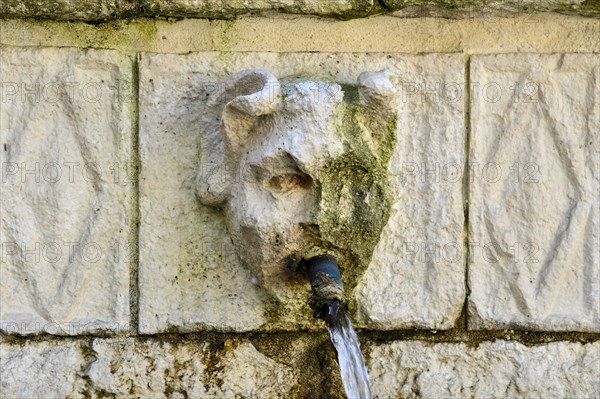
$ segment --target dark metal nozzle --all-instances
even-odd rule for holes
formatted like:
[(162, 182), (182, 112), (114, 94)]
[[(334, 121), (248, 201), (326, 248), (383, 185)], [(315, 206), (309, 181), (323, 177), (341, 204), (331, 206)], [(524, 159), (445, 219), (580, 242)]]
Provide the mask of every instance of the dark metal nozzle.
[(341, 307), (346, 307), (348, 302), (344, 295), (342, 280), (336, 258), (330, 255), (319, 255), (304, 261), (311, 286), (311, 290), (309, 298), (309, 305), (314, 311), (314, 317), (325, 319), (329, 313), (330, 306), (333, 302), (337, 302)]
[(329, 279), (330, 279), (343, 290), (343, 285), (339, 269), (336, 258), (330, 255), (317, 255), (305, 261), (307, 271), (310, 283), (313, 285), (318, 273), (325, 273)]

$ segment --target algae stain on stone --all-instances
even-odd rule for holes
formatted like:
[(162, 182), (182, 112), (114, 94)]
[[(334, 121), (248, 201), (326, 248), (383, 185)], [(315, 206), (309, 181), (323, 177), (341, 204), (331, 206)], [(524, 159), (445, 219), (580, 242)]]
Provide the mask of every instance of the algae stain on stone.
[(232, 32), (235, 24), (234, 20), (223, 20), (215, 22), (217, 26), (212, 38), (213, 50), (218, 51), (227, 52), (232, 51), (232, 45), (234, 42), (234, 36)]
[(112, 48), (123, 51), (136, 49), (142, 49), (145, 51), (152, 51), (156, 49), (156, 36), (157, 30), (155, 21), (146, 19), (137, 21), (120, 21), (113, 23), (106, 23), (97, 25), (96, 29), (89, 32), (88, 40), (93, 43), (92, 47), (97, 47)]
[(351, 101), (347, 104), (339, 131), (344, 140), (345, 154), (329, 162), (321, 172), (317, 186), (318, 210), (316, 218), (321, 238), (331, 251), (339, 257), (343, 279), (348, 291), (353, 289), (368, 266), (375, 246), (389, 218), (391, 203), (387, 167), (395, 146), (398, 116), (394, 113), (384, 115), (378, 114), (370, 115), (372, 111), (353, 101), (356, 97), (350, 94), (346, 97)]
[(98, 23), (45, 21), (36, 22), (32, 27), (40, 27), (43, 32), (39, 40), (39, 45), (58, 45), (82, 48), (113, 49), (123, 52), (152, 51), (156, 49), (156, 25), (154, 20), (142, 19), (140, 20), (119, 20), (110, 22)]

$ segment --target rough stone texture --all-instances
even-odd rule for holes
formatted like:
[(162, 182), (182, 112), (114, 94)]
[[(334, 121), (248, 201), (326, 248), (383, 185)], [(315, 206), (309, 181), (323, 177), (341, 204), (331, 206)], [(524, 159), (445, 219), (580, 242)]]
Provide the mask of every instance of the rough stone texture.
[(166, 342), (150, 341), (139, 341), (133, 338), (111, 340), (95, 339), (92, 346), (96, 358), (86, 370), (86, 374), (90, 381), (92, 391), (108, 393), (120, 398), (149, 397), (187, 397), (206, 397), (208, 393), (204, 385), (207, 353), (209, 345), (205, 343), (174, 345)]
[(600, 16), (600, 6), (597, 1), (591, 0), (497, 0), (483, 2), (472, 0), (459, 0), (450, 2), (445, 0), (382, 0), (386, 7), (391, 10), (401, 10), (394, 15), (407, 17), (422, 16), (434, 16), (456, 18), (469, 18), (475, 16), (498, 15), (509, 16), (519, 13), (545, 12), (550, 11), (571, 14), (576, 14), (594, 17)]
[(56, 341), (54, 342), (30, 342), (22, 344), (16, 344), (0, 343), (0, 397), (7, 399), (25, 398), (29, 399), (64, 398), (83, 398), (86, 387), (81, 375), (87, 364), (84, 347), (79, 341)]
[(102, 20), (134, 16), (140, 12), (140, 0), (42, 0), (3, 0), (0, 4), (0, 17), (17, 18), (29, 17), (32, 18), (44, 18), (64, 20)]
[(223, 382), (216, 397), (232, 398), (245, 397), (275, 398), (284, 397), (293, 397), (294, 390), (298, 390), (301, 382), (295, 375), (291, 368), (276, 362), (257, 351), (251, 343), (242, 343), (233, 350), (226, 353), (219, 363), (223, 369), (215, 377)]
[(79, 1), (67, 0), (4, 0), (0, 5), (0, 17), (11, 18), (46, 18), (50, 19), (96, 21), (145, 16), (152, 17), (194, 17), (231, 19), (241, 15), (264, 13), (285, 13), (315, 15), (346, 19), (364, 17), (369, 15), (391, 11), (396, 11), (393, 15), (405, 17), (416, 17), (431, 16), (449, 18), (469, 18), (475, 15), (499, 15), (503, 16), (538, 11), (545, 12), (549, 11), (595, 17), (600, 16), (600, 7), (596, 0), (497, 0), (484, 2), (469, 0), (448, 1), (444, 0), (384, 0), (380, 3), (372, 0), (279, 0), (275, 1), (261, 0), (240, 1), (192, 0), (83, 0)]
[(600, 343), (583, 344), (566, 342), (555, 342), (537, 346), (528, 347), (516, 342), (499, 340), (480, 344), (476, 347), (451, 343), (429, 344), (416, 341), (395, 342), (377, 345), (370, 349), (367, 361), (374, 398), (464, 398), (468, 397), (485, 398), (525, 397), (530, 398), (597, 398), (600, 394)]
[(277, 339), (267, 339), (258, 346), (277, 348), (277, 354), (264, 354), (248, 341), (235, 339), (216, 344), (193, 340), (164, 341), (156, 339), (121, 338), (117, 339), (95, 339), (91, 342), (79, 340), (71, 340), (28, 342), (0, 342), (0, 396), (7, 399), (115, 397), (122, 398), (157, 398), (161, 397), (184, 398), (304, 398), (312, 391), (323, 391), (311, 381), (302, 381), (309, 376), (318, 384), (321, 380), (318, 367), (311, 359), (315, 354), (311, 350), (310, 341), (294, 338), (287, 339), (284, 346), (278, 346)]
[(299, 381), (290, 367), (275, 361), (258, 351), (251, 343), (227, 341), (222, 350), (218, 351), (206, 343), (170, 343), (151, 340), (142, 342), (135, 339), (122, 339), (118, 340), (95, 340), (93, 344), (96, 360), (91, 363), (86, 371), (92, 392), (113, 395), (120, 398), (155, 397), (196, 398), (224, 398), (257, 397), (264, 398), (297, 397), (294, 393), (298, 391)]
[[(441, 165), (456, 160), (460, 163), (463, 158), (462, 96), (463, 76), (462, 57), (457, 55), (400, 56), (394, 55), (322, 54), (223, 54), (200, 53), (185, 56), (145, 54), (140, 61), (140, 141), (142, 168), (140, 184), (141, 223), (140, 236), (140, 331), (147, 333), (169, 330), (186, 331), (209, 329), (242, 331), (258, 329), (322, 328), (321, 323), (313, 321), (306, 302), (308, 284), (294, 276), (281, 275), (289, 296), (275, 301), (240, 263), (226, 231), (221, 212), (200, 205), (195, 195), (195, 181), (199, 166), (199, 148), (202, 138), (199, 121), (205, 99), (225, 76), (250, 68), (268, 68), (277, 78), (302, 74), (332, 79), (341, 84), (356, 84), (359, 73), (387, 69), (398, 76), (398, 90), (404, 95), (399, 107), (398, 145), (392, 159), (395, 187), (402, 187), (402, 200), (395, 203), (393, 218), (383, 234), (382, 242), (397, 241), (397, 246), (379, 246), (376, 261), (359, 287), (358, 303), (363, 320), (380, 328), (417, 325), (445, 328), (450, 327), (458, 314), (464, 297), (464, 263), (462, 259), (462, 218), (460, 179), (450, 182), (420, 180), (420, 174), (407, 177), (407, 188), (401, 183), (402, 159), (416, 147), (430, 146), (429, 154), (415, 152), (408, 162), (432, 162)], [(458, 243), (460, 258), (430, 259), (409, 254), (398, 262), (403, 243), (427, 243)], [(424, 203), (439, 203), (435, 215), (420, 209)], [(412, 292), (424, 282), (427, 288), (418, 296)], [(403, 290), (412, 294), (400, 297), (396, 293)], [(409, 226), (427, 226), (423, 232)], [(443, 285), (428, 284), (432, 281), (444, 281)], [(377, 273), (386, 278), (375, 279)]]
[(11, 334), (31, 334), (43, 332), (72, 335), (124, 330), (129, 326), (129, 212), (130, 208), (129, 159), (131, 143), (131, 61), (110, 51), (63, 49), (25, 49), (0, 47), (0, 76), (2, 103), (0, 115), (2, 182), (2, 222), (0, 235), (2, 260), (0, 268), (0, 329)]
[(191, 17), (233, 18), (239, 15), (269, 11), (299, 14), (312, 14), (324, 16), (331, 16), (348, 18), (367, 15), (373, 6), (373, 0), (329, 0), (325, 1), (311, 0), (283, 0), (219, 1), (212, 0), (203, 2), (192, 0), (175, 0), (167, 2), (160, 0), (142, 0), (145, 15), (153, 15)]
[(475, 329), (513, 327), (541, 330), (600, 331), (600, 178), (598, 161), (600, 122), (600, 56), (591, 54), (541, 55), (513, 55), (477, 56), (472, 60), (472, 118), (470, 200), (469, 212), (471, 257), (469, 264), (469, 327)]
[(231, 19), (240, 15), (273, 12), (316, 15), (343, 18), (348, 18), (365, 16), (373, 10), (374, 6), (373, 0), (329, 0), (325, 1), (309, 0), (277, 0), (225, 1), (209, 0), (205, 1), (191, 0), (96, 0), (78, 1), (66, 0), (52, 1), (48, 0), (40, 1), (4, 0), (0, 5), (0, 17), (17, 18), (29, 17), (68, 20), (100, 21), (120, 18), (145, 16), (152, 17), (188, 17), (221, 18)]

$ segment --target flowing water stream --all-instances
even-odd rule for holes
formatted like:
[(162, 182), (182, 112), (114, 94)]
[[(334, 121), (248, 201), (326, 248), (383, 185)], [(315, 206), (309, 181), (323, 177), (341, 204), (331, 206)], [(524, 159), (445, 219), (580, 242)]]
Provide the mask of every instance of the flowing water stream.
[(348, 399), (371, 399), (371, 395), (368, 374), (362, 354), (357, 336), (352, 326), (350, 319), (346, 313), (345, 308), (338, 301), (334, 301), (329, 304), (328, 314), (325, 319), (327, 323), (328, 329), (332, 342), (336, 349), (342, 379), (346, 394)]

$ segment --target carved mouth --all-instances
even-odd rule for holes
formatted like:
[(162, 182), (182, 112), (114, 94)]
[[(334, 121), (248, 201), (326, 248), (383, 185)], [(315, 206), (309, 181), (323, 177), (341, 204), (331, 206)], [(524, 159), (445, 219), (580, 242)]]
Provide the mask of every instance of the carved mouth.
[(338, 255), (339, 250), (336, 246), (320, 237), (319, 225), (312, 223), (302, 223), (300, 225), (303, 231), (303, 237), (302, 242), (297, 249), (283, 258), (282, 263), (287, 269), (297, 273), (301, 273), (305, 272), (304, 261), (319, 255), (330, 255), (334, 256)]

